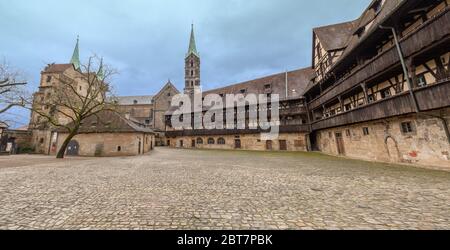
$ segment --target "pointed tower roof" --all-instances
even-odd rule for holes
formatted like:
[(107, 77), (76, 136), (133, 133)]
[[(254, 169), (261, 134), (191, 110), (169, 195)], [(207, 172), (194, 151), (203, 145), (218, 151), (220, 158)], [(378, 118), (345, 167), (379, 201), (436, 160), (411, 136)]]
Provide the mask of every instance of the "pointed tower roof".
[(70, 62), (74, 67), (76, 70), (80, 70), (81, 65), (79, 57), (79, 36), (77, 36), (77, 42), (73, 53), (72, 58)]
[(101, 58), (99, 69), (97, 73), (97, 77), (101, 80), (103, 81), (105, 78), (103, 67), (103, 58)]
[(197, 55), (195, 56), (199, 57), (199, 55), (197, 51), (195, 39), (194, 30), (194, 24), (192, 24), (191, 31), (190, 41), (188, 53), (187, 53), (186, 57), (190, 56), (192, 54)]

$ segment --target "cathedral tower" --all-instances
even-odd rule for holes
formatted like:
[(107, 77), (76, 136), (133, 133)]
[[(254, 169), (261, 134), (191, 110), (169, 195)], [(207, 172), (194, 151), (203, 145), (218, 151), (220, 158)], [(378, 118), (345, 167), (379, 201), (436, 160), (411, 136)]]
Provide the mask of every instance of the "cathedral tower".
[(192, 94), (196, 93), (201, 92), (200, 73), (200, 57), (198, 52), (197, 52), (194, 33), (194, 27), (192, 23), (192, 25), (189, 48), (185, 58), (185, 88), (184, 90), (185, 94)]

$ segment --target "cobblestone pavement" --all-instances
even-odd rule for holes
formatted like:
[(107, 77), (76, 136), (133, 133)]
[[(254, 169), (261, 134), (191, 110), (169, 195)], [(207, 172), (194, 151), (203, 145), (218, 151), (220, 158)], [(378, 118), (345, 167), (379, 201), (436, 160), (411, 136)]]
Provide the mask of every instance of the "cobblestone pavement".
[[(107, 158), (75, 160), (58, 160), (47, 157), (19, 156), (0, 159), (0, 229), (450, 229), (450, 173), (399, 166), (343, 159), (312, 153), (278, 153), (180, 150), (159, 148), (149, 155), (129, 158)], [(6, 164), (10, 161), (19, 162), (23, 164)]]

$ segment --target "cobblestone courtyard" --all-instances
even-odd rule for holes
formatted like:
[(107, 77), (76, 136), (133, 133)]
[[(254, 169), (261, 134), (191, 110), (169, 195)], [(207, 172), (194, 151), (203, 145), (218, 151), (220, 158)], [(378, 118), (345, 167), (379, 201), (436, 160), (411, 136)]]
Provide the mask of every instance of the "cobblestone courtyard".
[(75, 158), (61, 161), (44, 156), (18, 156), (0, 157), (0, 229), (317, 229), (450, 229), (450, 173), (335, 158), (318, 154), (296, 153), (274, 153), (178, 150), (159, 148), (149, 155), (131, 158)]

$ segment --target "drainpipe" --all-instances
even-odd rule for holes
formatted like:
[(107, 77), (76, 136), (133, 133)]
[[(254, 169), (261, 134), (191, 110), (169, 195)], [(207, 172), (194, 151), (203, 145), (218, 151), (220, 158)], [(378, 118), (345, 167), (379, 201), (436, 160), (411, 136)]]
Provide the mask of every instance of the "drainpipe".
[(404, 58), (404, 57), (395, 28), (391, 27), (385, 27), (381, 25), (378, 27), (381, 29), (390, 29), (393, 35), (395, 44), (397, 49), (405, 78), (406, 78), (409, 89), (409, 91), (416, 113), (419, 113), (420, 111), (413, 89), (413, 86), (407, 68)]
[(448, 142), (450, 145), (450, 133), (447, 121), (442, 117), (433, 115), (425, 114), (421, 112), (419, 107), (414, 93), (412, 84), (411, 79), (409, 75), (402, 50), (399, 41), (395, 28), (391, 27), (385, 27), (380, 25), (379, 28), (382, 29), (390, 29), (392, 32), (396, 46), (400, 59), (403, 71), (409, 88), (409, 92), (415, 108), (417, 114), (419, 114), (439, 119), (442, 123), (443, 124), (445, 133), (447, 137)]

